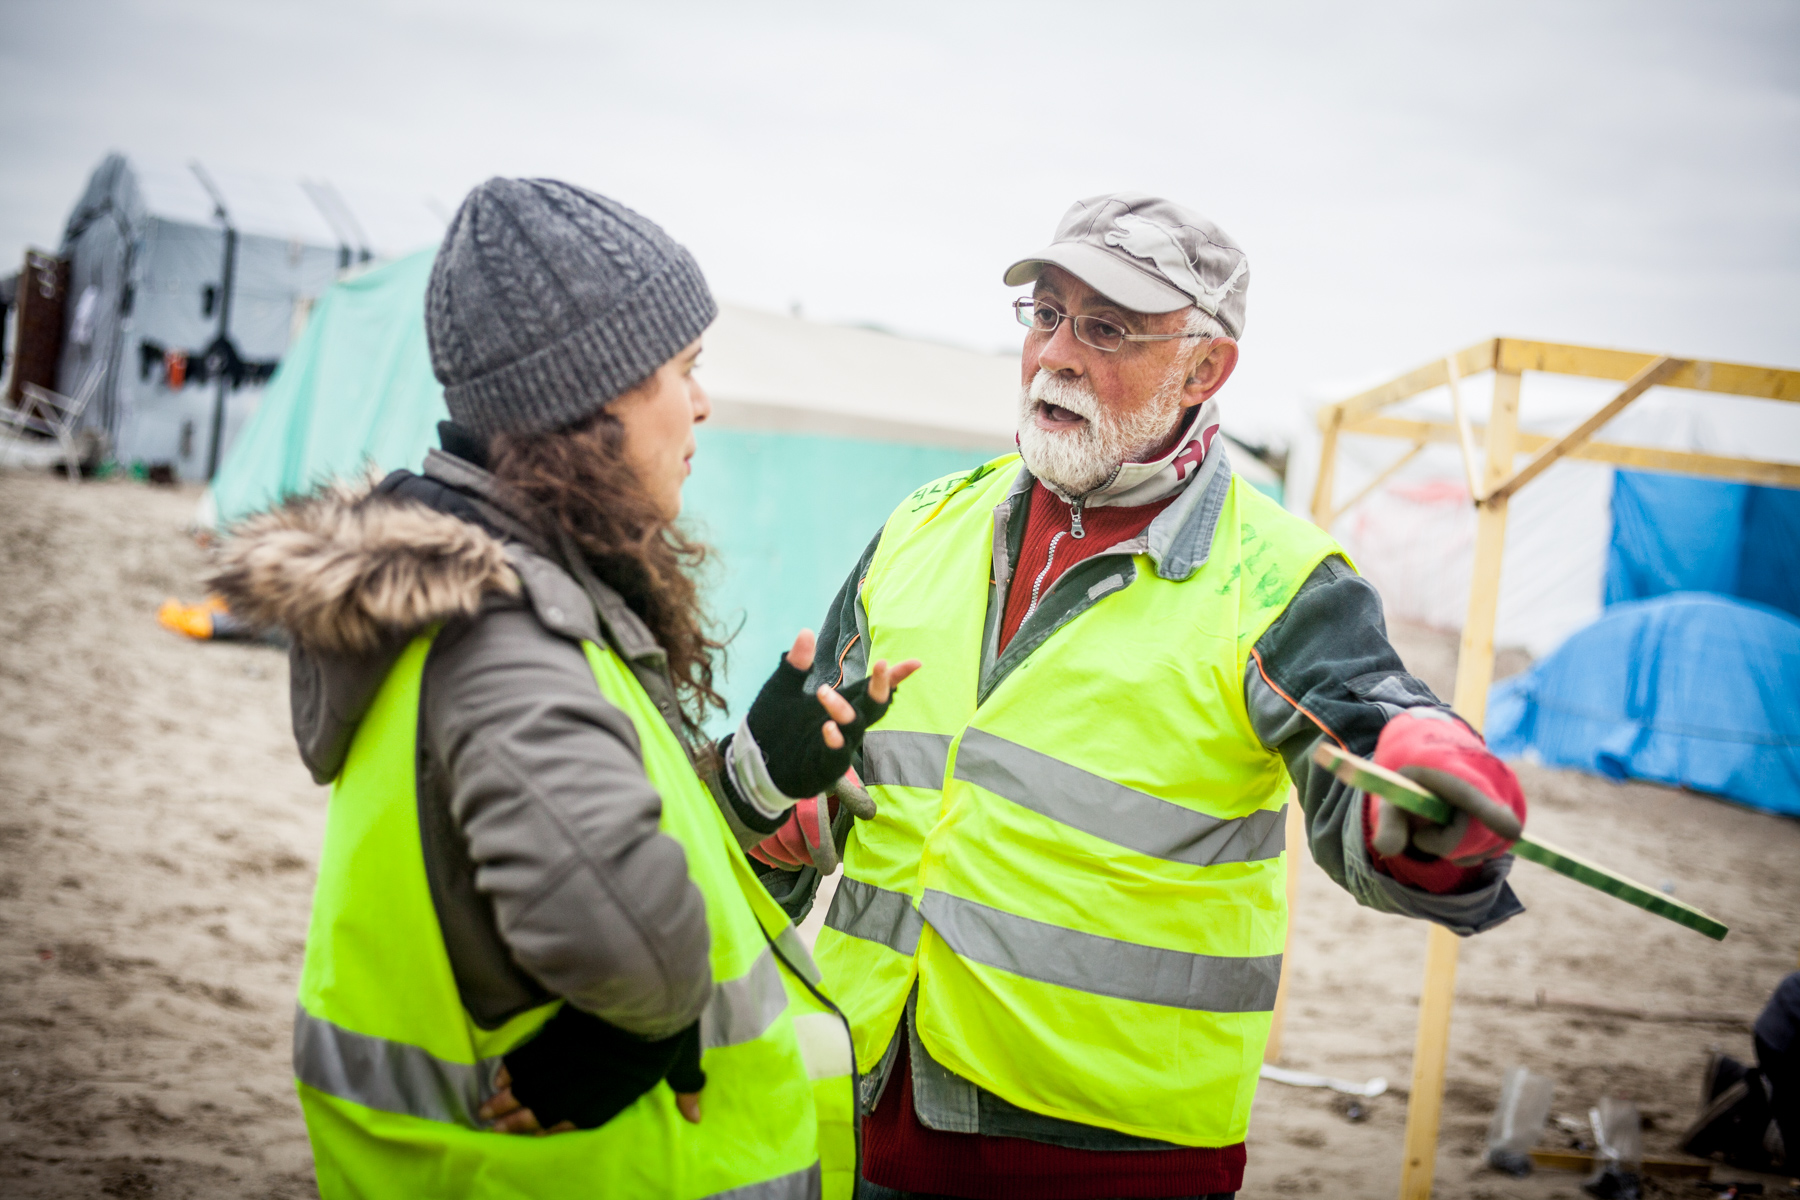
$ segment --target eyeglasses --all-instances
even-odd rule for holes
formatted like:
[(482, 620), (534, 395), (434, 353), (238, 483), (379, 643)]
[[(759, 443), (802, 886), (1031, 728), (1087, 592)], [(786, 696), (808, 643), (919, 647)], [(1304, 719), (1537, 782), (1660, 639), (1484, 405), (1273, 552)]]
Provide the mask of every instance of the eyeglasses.
[(1064, 320), (1072, 321), (1075, 337), (1085, 344), (1107, 353), (1117, 352), (1126, 342), (1146, 342), (1183, 339), (1209, 336), (1201, 333), (1155, 334), (1134, 334), (1128, 332), (1116, 322), (1089, 315), (1070, 316), (1042, 300), (1031, 298), (1020, 298), (1012, 304), (1018, 321), (1034, 332), (1052, 335)]

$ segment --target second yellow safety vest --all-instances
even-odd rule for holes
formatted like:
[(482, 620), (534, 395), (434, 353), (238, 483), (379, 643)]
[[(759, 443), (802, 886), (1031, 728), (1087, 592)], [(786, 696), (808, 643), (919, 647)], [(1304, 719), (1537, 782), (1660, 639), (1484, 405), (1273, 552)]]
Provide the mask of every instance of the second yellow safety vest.
[(417, 812), (415, 772), (420, 685), (431, 634), (419, 636), (400, 657), (360, 725), (332, 794), (296, 1015), (294, 1067), (324, 1200), (416, 1198), (630, 1198), (796, 1200), (853, 1195), (856, 1169), (852, 1053), (845, 1024), (816, 991), (817, 971), (784, 914), (761, 887), (674, 734), (620, 657), (593, 642), (584, 647), (600, 689), (636, 726), (647, 775), (663, 797), (662, 830), (679, 842), (706, 906), (714, 993), (702, 1016), (703, 1120), (695, 1126), (678, 1115), (671, 1090), (661, 1083), (600, 1128), (539, 1137), (490, 1132), (475, 1114), (492, 1092), (501, 1057), (536, 1031), (561, 1002), (540, 1006), (491, 1031), (480, 1028), (462, 1006), (427, 883)]

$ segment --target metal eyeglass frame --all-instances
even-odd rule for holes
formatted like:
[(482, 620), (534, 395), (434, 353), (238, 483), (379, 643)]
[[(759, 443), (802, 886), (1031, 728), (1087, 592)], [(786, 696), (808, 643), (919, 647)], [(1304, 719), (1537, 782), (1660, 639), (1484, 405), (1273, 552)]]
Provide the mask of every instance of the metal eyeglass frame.
[[(1094, 323), (1118, 329), (1117, 322), (1089, 315), (1073, 315), (1065, 313), (1044, 301), (1024, 296), (1014, 301), (1012, 306), (1019, 322), (1032, 332), (1053, 335), (1064, 320), (1073, 322), (1074, 336), (1084, 344), (1106, 353), (1114, 353), (1123, 348), (1124, 342), (1148, 342), (1210, 337), (1205, 333), (1151, 334), (1133, 334), (1120, 329), (1118, 345), (1108, 346), (1102, 345), (1083, 334)], [(1046, 309), (1057, 315), (1057, 322), (1046, 329), (1038, 325), (1033, 315), (1037, 309)]]

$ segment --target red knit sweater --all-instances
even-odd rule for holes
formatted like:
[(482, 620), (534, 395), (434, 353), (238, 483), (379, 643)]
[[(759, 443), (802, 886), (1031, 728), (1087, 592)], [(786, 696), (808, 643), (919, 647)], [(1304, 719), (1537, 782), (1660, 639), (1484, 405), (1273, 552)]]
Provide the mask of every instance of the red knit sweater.
[(1035, 593), (1039, 600), (1068, 568), (1137, 535), (1176, 498), (1172, 495), (1146, 506), (1085, 508), (1082, 517), (1085, 536), (1079, 540), (1071, 536), (1071, 506), (1035, 482), (1021, 548), (1007, 596), (999, 649), (1005, 649), (1030, 610)]
[[(1010, 1200), (1098, 1200), (1109, 1197), (1170, 1197), (1234, 1192), (1240, 1188), (1247, 1155), (1243, 1146), (1116, 1152), (1081, 1150), (1022, 1139), (951, 1133), (930, 1129), (919, 1122), (914, 1107), (908, 1052), (903, 1037), (894, 1077), (864, 1127), (864, 1174), (873, 1182), (903, 1191)], [(1015, 635), (1031, 605), (1034, 583), (1040, 599), (1057, 577), (1072, 566), (1140, 533), (1174, 498), (1139, 507), (1105, 507), (1083, 511), (1084, 539), (1070, 538), (1070, 507), (1038, 484), (1033, 489), (1022, 545), (1007, 597), (1000, 643), (1002, 650)]]

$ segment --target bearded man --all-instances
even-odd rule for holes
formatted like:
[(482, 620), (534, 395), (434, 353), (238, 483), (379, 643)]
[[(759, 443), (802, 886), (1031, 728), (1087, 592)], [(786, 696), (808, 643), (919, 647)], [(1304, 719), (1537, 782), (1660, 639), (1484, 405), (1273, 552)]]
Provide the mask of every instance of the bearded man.
[[(900, 505), (851, 572), (824, 621), (811, 686), (850, 685), (879, 660), (924, 662), (862, 745), (859, 770), (880, 808), (872, 820), (842, 821), (844, 873), (817, 944), (817, 960), (854, 1026), (864, 1112), (864, 1176), (876, 1196), (1166, 1197), (1231, 1195), (1242, 1185), (1245, 1134), (1274, 1004), (1286, 925), (1284, 809), (1296, 787), (1313, 859), (1364, 905), (1475, 934), (1522, 910), (1506, 882), (1510, 843), (1482, 821), (1516, 831), (1526, 808), (1514, 774), (1402, 664), (1386, 637), (1379, 599), (1325, 532), (1287, 513), (1233, 474), (1220, 433), (1219, 395), (1238, 361), (1249, 269), (1242, 250), (1210, 221), (1165, 199), (1117, 193), (1075, 203), (1047, 249), (1008, 268), (1005, 282), (1035, 288), (1015, 306), (1025, 326), (1017, 454), (919, 488)], [(1430, 826), (1336, 781), (1309, 757), (1322, 738), (1424, 781), (1462, 811), (1449, 827)], [(797, 912), (836, 857), (815, 810), (758, 848), (799, 873), (767, 880)]]

